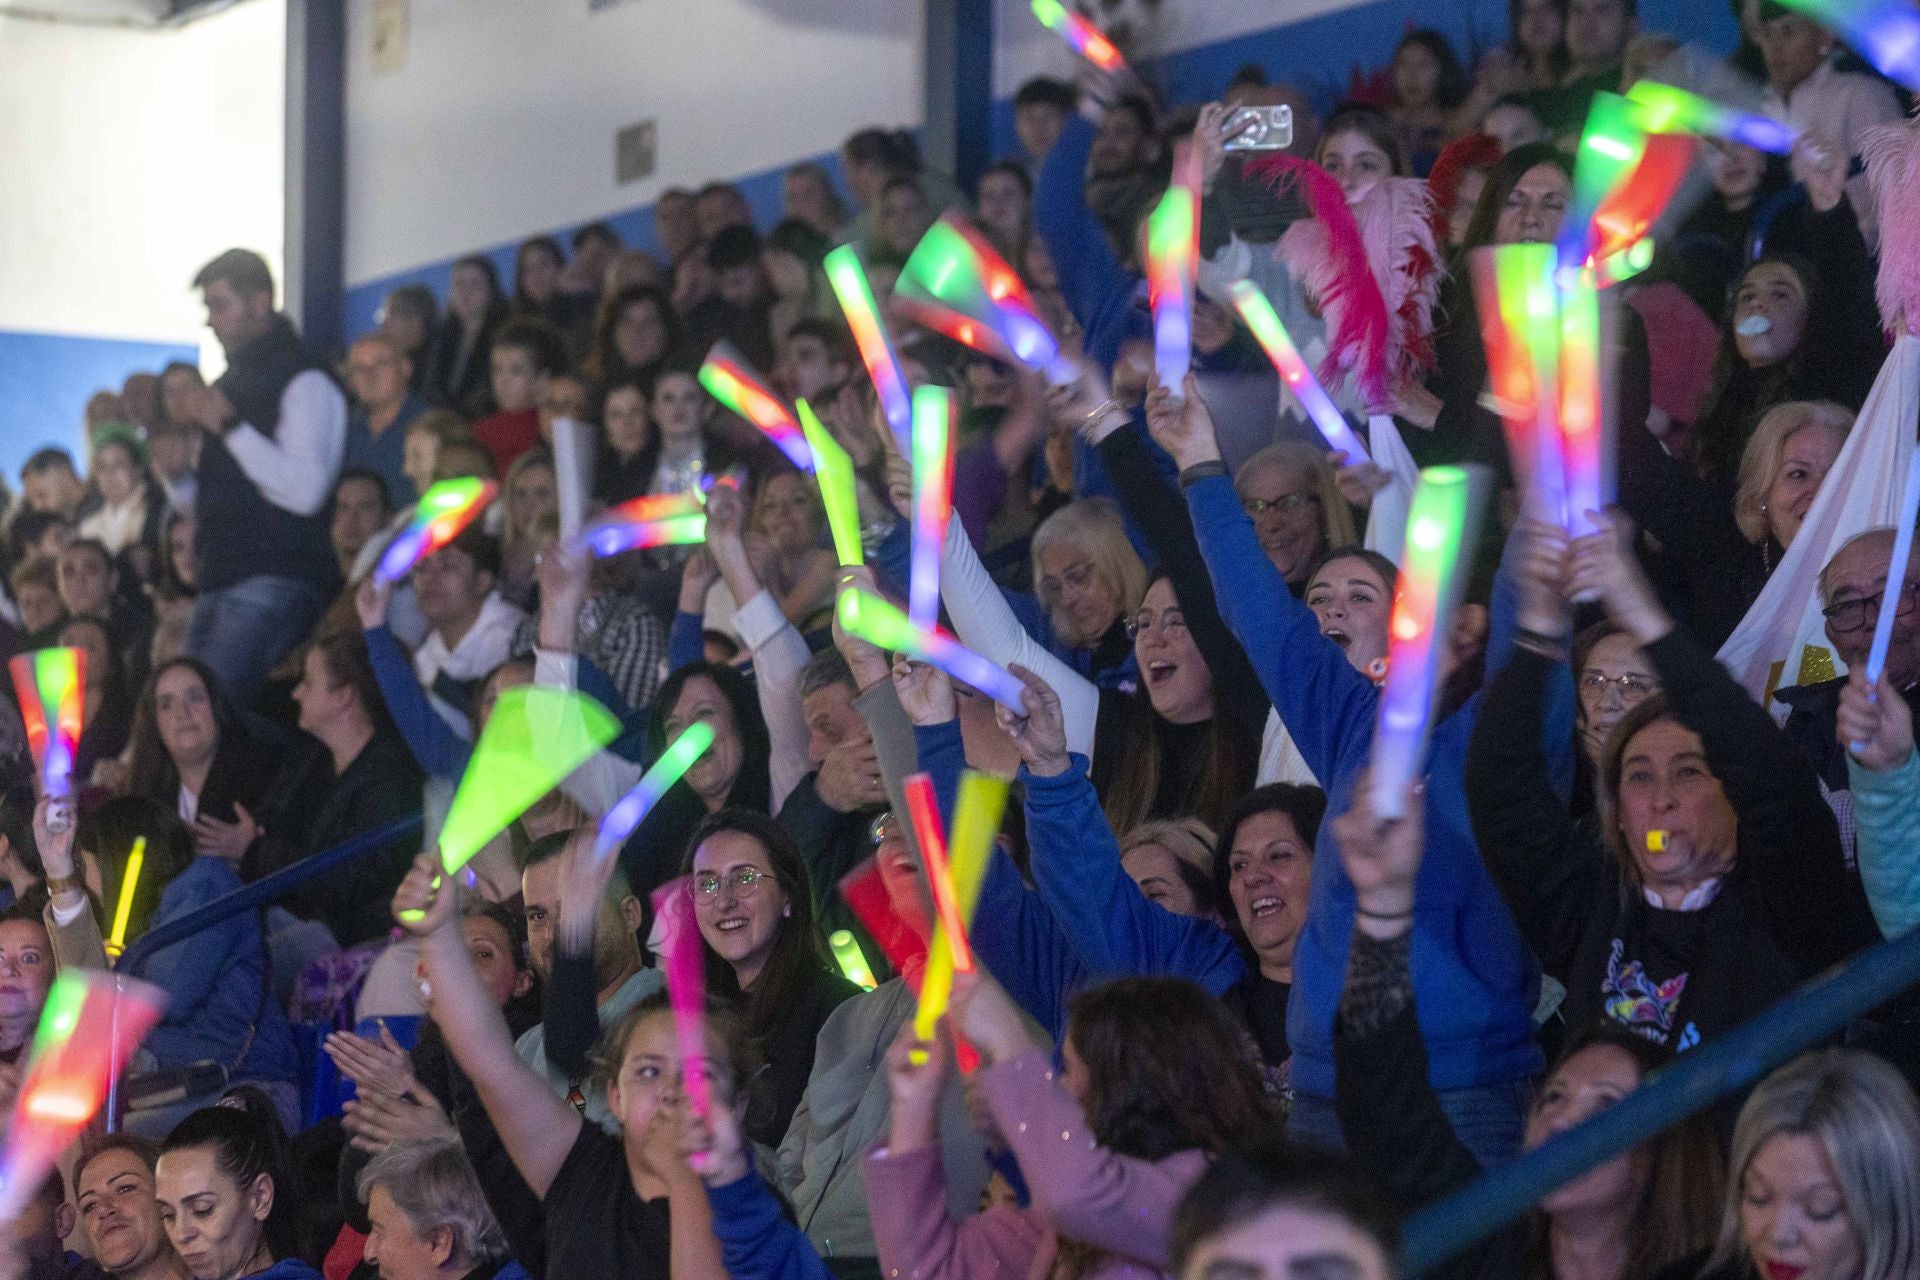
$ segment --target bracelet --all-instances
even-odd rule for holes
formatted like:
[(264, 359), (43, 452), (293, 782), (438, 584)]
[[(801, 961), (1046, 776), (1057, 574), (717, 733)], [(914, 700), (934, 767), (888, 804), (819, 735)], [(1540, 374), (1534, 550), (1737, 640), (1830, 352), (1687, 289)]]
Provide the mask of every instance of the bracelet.
[(1569, 656), (1569, 637), (1551, 635), (1523, 627), (1516, 627), (1514, 633), (1515, 643), (1545, 657), (1563, 660)]
[(1228, 475), (1228, 470), (1223, 460), (1213, 459), (1196, 463), (1180, 471), (1177, 482), (1183, 492), (1197, 482), (1210, 477)]
[(1370, 911), (1356, 904), (1355, 911), (1356, 916), (1366, 919), (1383, 922), (1391, 922), (1409, 919), (1415, 915), (1415, 911), (1411, 909), (1403, 912), (1391, 913), (1383, 913)]
[(79, 877), (74, 875), (62, 876), (47, 875), (46, 884), (50, 895), (73, 891), (80, 891), (83, 887)]

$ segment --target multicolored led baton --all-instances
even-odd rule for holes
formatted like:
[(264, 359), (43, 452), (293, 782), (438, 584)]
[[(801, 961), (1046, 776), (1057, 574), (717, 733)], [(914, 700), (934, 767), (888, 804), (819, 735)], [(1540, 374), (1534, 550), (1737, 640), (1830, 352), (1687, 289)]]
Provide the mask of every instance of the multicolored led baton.
[(14, 656), (8, 664), (42, 795), (62, 800), (72, 795), (72, 772), (84, 725), (86, 653), (78, 648), (64, 647), (39, 650)]
[(1265, 295), (1249, 280), (1238, 280), (1232, 285), (1232, 296), (1238, 312), (1275, 367), (1286, 386), (1292, 392), (1332, 450), (1346, 454), (1348, 465), (1371, 461), (1370, 454), (1303, 359), (1280, 318)]
[(1060, 35), (1083, 57), (1102, 71), (1113, 73), (1127, 71), (1127, 66), (1118, 50), (1106, 36), (1088, 20), (1070, 10), (1059, 0), (1032, 0), (1031, 6), (1034, 16), (1044, 26)]
[(937, 627), (940, 602), (941, 557), (951, 513), (953, 475), (952, 435), (954, 399), (951, 389), (928, 384), (915, 390), (912, 442), (912, 498), (913, 516), (908, 619), (915, 629), (926, 632)]
[(977, 230), (950, 213), (931, 226), (902, 269), (895, 287), (895, 302), (918, 323), (984, 354), (1043, 372), (1056, 385), (1067, 385), (1077, 374), (1072, 364), (1061, 359), (1058, 341), (1040, 318), (1024, 283)]
[(1843, 33), (1848, 45), (1860, 53), (1880, 71), (1912, 92), (1920, 92), (1920, 11), (1907, 0), (1782, 0), (1788, 7), (1796, 9)]
[(393, 538), (375, 566), (374, 576), (381, 584), (400, 581), (428, 556), (445, 547), (473, 522), (497, 495), (498, 487), (493, 481), (469, 477), (439, 481), (422, 494), (409, 525)]
[(1019, 714), (1025, 714), (1024, 685), (1009, 672), (961, 645), (943, 632), (915, 629), (905, 614), (883, 598), (858, 588), (842, 590), (836, 608), (841, 627), (882, 649), (909, 654), (911, 658), (937, 667)]
[(602, 863), (619, 849), (660, 799), (710, 747), (714, 739), (714, 730), (706, 721), (695, 721), (684, 729), (645, 772), (639, 782), (608, 810), (597, 826), (594, 854), (596, 862)]
[(1517, 473), (1527, 478), (1526, 498), (1540, 518), (1568, 527), (1565, 467), (1559, 427), (1559, 312), (1554, 280), (1556, 257), (1553, 245), (1511, 244), (1476, 250), (1470, 256), (1473, 284), (1494, 399), (1507, 430)]
[(713, 398), (764, 433), (800, 470), (811, 472), (813, 463), (802, 432), (794, 416), (730, 343), (723, 340), (715, 343), (698, 372), (698, 380)]
[(1792, 126), (1766, 115), (1739, 111), (1675, 86), (1644, 78), (1633, 85), (1625, 96), (1638, 110), (1635, 123), (1647, 132), (1660, 134), (1686, 132), (1730, 140), (1764, 152), (1785, 155), (1791, 152), (1797, 133)]
[(596, 556), (607, 557), (634, 550), (703, 543), (705, 539), (706, 519), (703, 508), (705, 494), (644, 495), (604, 511), (581, 532), (578, 545)]
[(1148, 276), (1154, 328), (1156, 372), (1160, 382), (1177, 398), (1184, 396), (1183, 385), (1191, 360), (1193, 300), (1198, 253), (1198, 190), (1177, 182), (1168, 188), (1148, 220)]
[(864, 365), (876, 389), (883, 412), (901, 456), (909, 456), (911, 429), (910, 393), (859, 258), (853, 246), (841, 246), (829, 252), (823, 262), (827, 277), (851, 330)]
[(1422, 771), (1453, 613), (1465, 589), (1475, 537), (1488, 486), (1486, 473), (1479, 468), (1433, 467), (1422, 470), (1413, 498), (1390, 625), (1388, 672), (1381, 694), (1371, 762), (1371, 793), (1375, 810), (1382, 818), (1400, 818), (1406, 814), (1414, 782)]

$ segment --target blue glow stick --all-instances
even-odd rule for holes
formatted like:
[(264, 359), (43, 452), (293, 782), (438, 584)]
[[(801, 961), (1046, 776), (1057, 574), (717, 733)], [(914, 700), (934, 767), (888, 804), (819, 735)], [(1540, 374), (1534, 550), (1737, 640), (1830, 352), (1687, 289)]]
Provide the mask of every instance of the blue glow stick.
[(1876, 689), (1884, 670), (1887, 653), (1912, 550), (1916, 511), (1920, 506), (1920, 449), (1916, 449), (1912, 456), (1895, 531), (1895, 539), (1872, 641), (1864, 672), (1870, 690)]
[(595, 862), (602, 862), (623, 844), (660, 799), (708, 749), (714, 740), (714, 731), (708, 723), (696, 720), (683, 731), (644, 774), (639, 782), (608, 811), (598, 826), (594, 851)]

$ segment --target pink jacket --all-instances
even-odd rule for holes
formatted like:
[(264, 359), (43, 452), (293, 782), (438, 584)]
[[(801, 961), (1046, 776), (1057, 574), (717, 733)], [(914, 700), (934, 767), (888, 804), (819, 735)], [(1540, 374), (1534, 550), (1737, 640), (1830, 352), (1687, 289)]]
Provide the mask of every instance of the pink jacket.
[(1037, 1048), (985, 1071), (980, 1085), (1002, 1134), (1014, 1152), (1033, 1197), (1030, 1209), (999, 1205), (957, 1223), (946, 1215), (944, 1177), (937, 1144), (895, 1157), (880, 1145), (870, 1150), (862, 1168), (882, 1274), (900, 1280), (1048, 1280), (1061, 1237), (1096, 1247), (1105, 1255), (1086, 1280), (1153, 1280), (1166, 1275), (1172, 1218), (1180, 1199), (1206, 1168), (1206, 1157), (1198, 1150), (1185, 1150), (1158, 1162), (1116, 1155), (1095, 1143), (1079, 1105), (1059, 1087), (1047, 1060)]

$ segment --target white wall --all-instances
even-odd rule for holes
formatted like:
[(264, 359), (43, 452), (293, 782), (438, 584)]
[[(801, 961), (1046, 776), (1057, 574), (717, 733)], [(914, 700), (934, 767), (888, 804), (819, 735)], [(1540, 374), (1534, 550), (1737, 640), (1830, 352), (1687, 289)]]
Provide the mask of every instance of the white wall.
[(284, 0), (251, 0), (180, 29), (154, 31), (68, 26), (0, 17), (0, 282), (0, 331), (197, 343), (204, 319), (188, 283), (198, 266), (223, 249), (240, 244), (260, 250), (278, 267), (283, 239)]
[[(918, 124), (923, 113), (920, 0), (625, 0), (591, 11), (586, 0), (406, 0), (408, 34), (405, 66), (385, 75), (373, 71), (373, 0), (349, 0), (346, 276), (350, 286), (459, 254), (651, 203), (664, 187), (737, 177), (834, 148), (851, 131), (871, 123)], [(658, 167), (652, 179), (616, 186), (613, 169), (615, 130), (647, 117), (659, 118)]]

